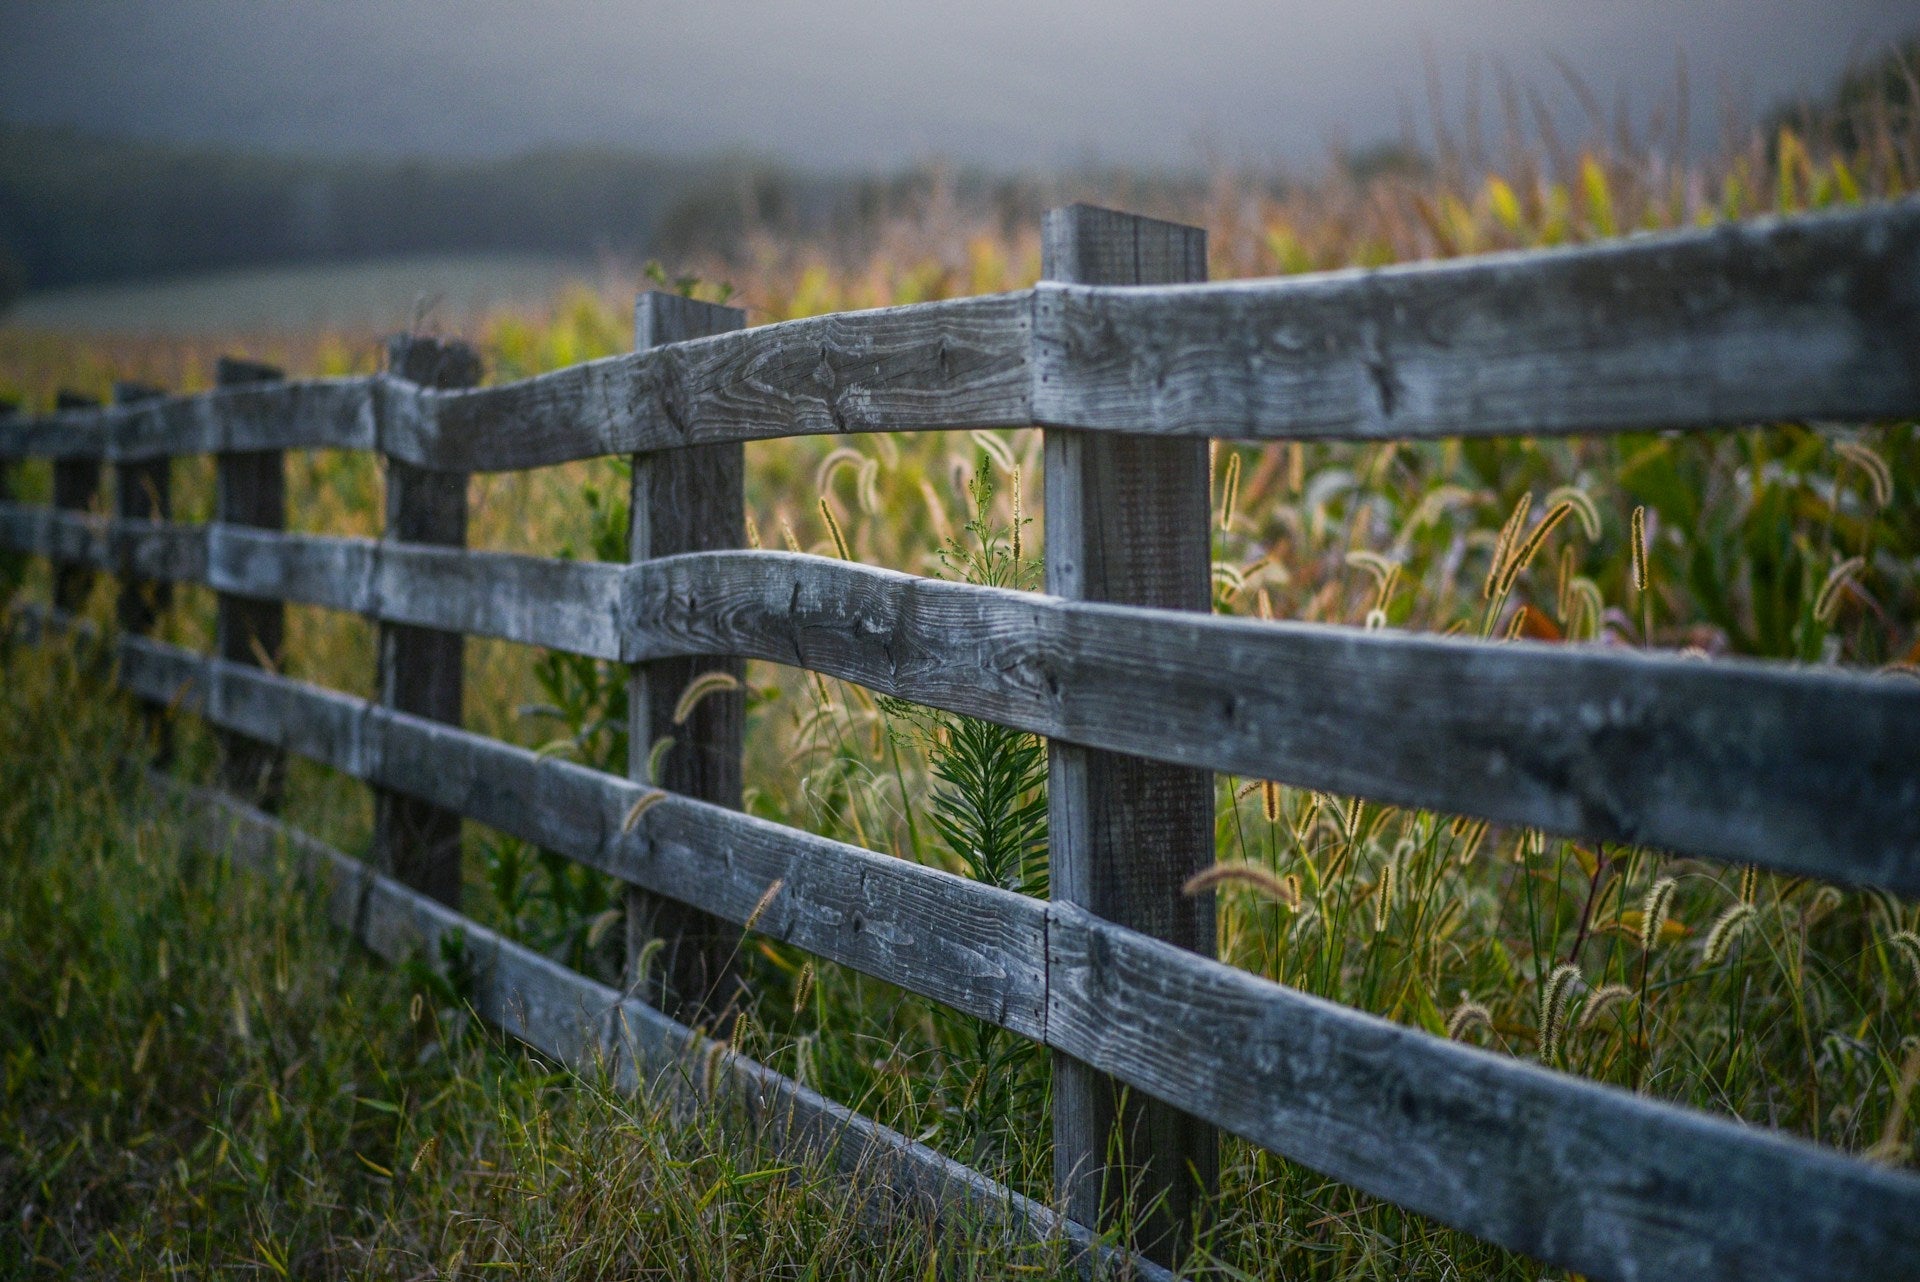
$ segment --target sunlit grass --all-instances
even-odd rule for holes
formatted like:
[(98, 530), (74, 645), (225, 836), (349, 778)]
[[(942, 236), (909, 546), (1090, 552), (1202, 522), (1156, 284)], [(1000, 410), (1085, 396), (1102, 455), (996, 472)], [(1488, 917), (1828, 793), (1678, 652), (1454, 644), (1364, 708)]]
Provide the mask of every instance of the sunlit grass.
[[(1631, 847), (1597, 846), (1222, 776), (1219, 810), (1221, 956), (1252, 971), (1428, 1031), (1897, 1164), (1916, 1162), (1907, 1100), (1920, 1069), (1920, 915), (1894, 898)], [(1217, 448), (1215, 608), (1255, 617), (1657, 649), (1843, 665), (1900, 681), (1920, 658), (1920, 437), (1914, 424), (1776, 424), (1710, 435)], [(189, 1261), (363, 1261), (481, 1259), (558, 1260), (563, 1223), (498, 1190), (545, 1189), (593, 1244), (604, 1211), (555, 1192), (568, 1180), (642, 1178), (593, 1139), (604, 1127), (647, 1155), (668, 1144), (597, 1089), (567, 1090), (469, 1042), (423, 1067), (393, 1049), (426, 1039), (402, 1015), (407, 980), (352, 961), (302, 914), (223, 887), (232, 911), (170, 870), (160, 884), (103, 871), (167, 841), (164, 828), (89, 806), (109, 765), (68, 740), (84, 725), (110, 743), (124, 723), (72, 685), (42, 675), (11, 716), (8, 869), (51, 869), (67, 850), (94, 852), (17, 904), (0, 944), (23, 938), (9, 1014), (34, 1048), (14, 1101), (56, 1099), (57, 1137), (17, 1139), (13, 1167), (71, 1198), (148, 1163), (122, 1111), (143, 1088), (123, 1073), (97, 1088), (45, 1008), (67, 968), (128, 989), (112, 1025), (125, 1069), (156, 1006), (130, 988), (154, 929), (251, 950), (297, 924), (304, 965), (335, 975), (333, 994), (260, 1004), (249, 1028), (265, 1043), (317, 1022), (341, 1080), (397, 1082), (438, 1111), (365, 1156), (391, 1173), (415, 1140), (442, 1130), (516, 1174), (367, 1182), (359, 1104), (301, 1085), (299, 1183), (222, 1166), (246, 1136), (282, 1136), (260, 1118), (266, 1060), (230, 1047), (231, 980), (183, 991), (178, 1005), (203, 1041), (154, 1041), (146, 1056), (191, 1057), (203, 1099), (156, 1171), (183, 1155), (177, 1191), (87, 1214)], [(1920, 173), (1920, 123), (1889, 115), (1845, 152), (1815, 134), (1779, 133), (1700, 164), (1674, 164), (1659, 147), (1521, 148), (1485, 165), (1443, 153), (1430, 170), (1269, 190), (1225, 176), (1206, 206), (1174, 213), (1209, 226), (1216, 275), (1295, 272), (1565, 243), (1904, 196)], [(1047, 1197), (1045, 1056), (983, 1037), (974, 1023), (770, 941), (742, 941), (756, 1003), (735, 1036), (750, 1054)], [(922, 573), (969, 573), (938, 556), (974, 516), (965, 485), (980, 467), (998, 483), (980, 521), (1007, 555), (1015, 505), (1039, 518), (1037, 432), (801, 440), (748, 446), (748, 510), (758, 542)], [(748, 678), (748, 809), (888, 854), (977, 873), (934, 818), (955, 786), (953, 722), (924, 726), (851, 685), (753, 663)], [(1233, 1143), (1208, 1249), (1249, 1276), (1538, 1276), (1536, 1267)], [(1039, 273), (1037, 241), (942, 207), (887, 227), (866, 250), (760, 241), (739, 261), (690, 267), (707, 283), (725, 279), (755, 321), (1024, 286)], [(622, 757), (611, 733), (582, 733), (618, 690), (619, 671), (480, 640), (468, 645), (468, 726), (611, 766)], [(474, 547), (612, 556), (624, 510), (620, 465), (608, 460), (472, 481)], [(527, 939), (579, 940), (577, 915), (619, 901), (590, 877), (470, 827), (473, 910)], [(72, 339), (0, 331), (0, 382), (43, 402), (57, 383), (100, 389), (114, 376), (204, 386), (215, 345)], [(498, 314), (472, 332), (500, 380), (621, 351), (631, 299), (577, 290), (544, 310)], [(289, 464), (296, 526), (338, 533), (376, 534), (382, 481), (372, 460), (317, 454)], [(741, 1186), (737, 1213), (798, 1260), (838, 1239), (834, 1195), (814, 1183)], [(321, 611), (294, 612), (289, 669), (338, 688), (368, 693), (374, 664), (368, 625)], [(313, 768), (295, 774), (293, 817), (358, 850), (366, 839), (364, 791)], [(355, 335), (278, 338), (250, 353), (308, 375), (371, 371), (378, 345)], [(87, 1268), (97, 1248), (48, 1219), (31, 1248)], [(210, 472), (183, 468), (178, 511), (197, 520), (210, 508)], [(643, 1250), (712, 1222), (666, 1216), (637, 1234)], [(210, 603), (186, 593), (175, 633), (204, 641)], [(349, 1187), (385, 1209), (376, 1229), (345, 1212)], [(861, 1247), (905, 1268), (926, 1258), (896, 1243)], [(717, 1269), (747, 1248), (702, 1238)], [(221, 1226), (200, 1236), (170, 1226), (197, 1213)], [(571, 959), (612, 975), (611, 947)], [(27, 470), (20, 491), (44, 499), (45, 477)], [(1024, 528), (1027, 559), (1043, 545), (1040, 521)], [(56, 791), (28, 780), (49, 760)], [(701, 1179), (725, 1160), (702, 1148)]]

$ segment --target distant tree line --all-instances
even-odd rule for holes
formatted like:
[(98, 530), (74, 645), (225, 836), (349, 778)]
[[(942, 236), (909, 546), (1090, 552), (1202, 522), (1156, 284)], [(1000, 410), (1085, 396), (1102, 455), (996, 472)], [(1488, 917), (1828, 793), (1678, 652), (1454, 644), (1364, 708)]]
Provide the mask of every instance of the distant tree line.
[(267, 155), (98, 136), (68, 130), (0, 124), (0, 307), (10, 292), (247, 266), (428, 253), (525, 252), (632, 259), (730, 253), (753, 228), (854, 242), (891, 214), (925, 206), (938, 186), (974, 213), (991, 210), (1009, 226), (1033, 225), (1048, 202), (1123, 190), (1134, 207), (1183, 208), (1206, 190), (1204, 176), (1088, 172), (1046, 180), (924, 167), (883, 175), (807, 174), (755, 157), (675, 158), (606, 149), (549, 149), (499, 159), (423, 160)]

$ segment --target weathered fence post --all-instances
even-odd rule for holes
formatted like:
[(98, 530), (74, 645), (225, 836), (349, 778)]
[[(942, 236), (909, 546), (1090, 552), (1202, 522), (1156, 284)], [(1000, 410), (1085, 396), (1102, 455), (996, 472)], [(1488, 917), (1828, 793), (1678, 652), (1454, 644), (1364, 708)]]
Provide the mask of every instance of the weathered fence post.
[[(737, 690), (720, 689), (698, 700), (683, 723), (675, 723), (676, 707), (694, 678), (718, 670), (739, 679), (745, 670), (740, 660), (690, 657), (659, 660), (633, 666), (629, 684), (629, 776), (675, 793), (737, 809), (741, 803), (744, 701)], [(689, 552), (738, 548), (744, 544), (743, 446), (735, 443), (689, 446), (633, 456), (628, 555), (634, 561)], [(627, 903), (630, 984), (650, 941), (661, 940), (658, 954), (646, 962), (646, 1000), (684, 1022), (722, 1031), (736, 1013), (739, 978), (734, 956), (740, 941), (740, 930), (677, 901), (636, 889)], [(737, 330), (746, 323), (742, 310), (649, 290), (636, 303), (636, 350)], [(669, 736), (673, 741), (657, 762), (657, 777), (647, 778), (655, 744)], [(661, 394), (674, 399), (689, 393), (670, 377)]]
[[(148, 460), (115, 463), (115, 516), (121, 519), (170, 520), (172, 457), (164, 456)], [(117, 567), (119, 578), (117, 613), (120, 630), (129, 635), (149, 635), (172, 602), (172, 585), (168, 582), (136, 579), (123, 559)], [(171, 742), (163, 708), (149, 704), (142, 711), (155, 747), (155, 764), (164, 769), (171, 760)], [(164, 390), (133, 382), (118, 382), (114, 388), (115, 404), (130, 405), (161, 398)]]
[[(1045, 432), (1045, 578), (1049, 593), (1073, 599), (1198, 611), (1210, 609), (1210, 485), (1207, 441), (1088, 433), (1049, 428)], [(1214, 860), (1213, 782), (1210, 773), (1059, 743), (1049, 744), (1050, 885), (1053, 898), (1210, 957), (1216, 950), (1213, 896), (1184, 896), (1182, 883)], [(1087, 1225), (1110, 1225), (1123, 1198), (1142, 1209), (1163, 1197), (1157, 1209), (1135, 1224), (1135, 1246), (1169, 1265), (1184, 1253), (1197, 1204), (1216, 1184), (1219, 1142), (1213, 1129), (1166, 1104), (1135, 1094), (1124, 1097), (1117, 1083), (1067, 1055), (1053, 1054), (1055, 1175), (1072, 1217)], [(1043, 275), (1049, 280), (1090, 285), (1146, 285), (1194, 282), (1206, 279), (1205, 232), (1199, 229), (1082, 205), (1049, 211), (1043, 230)]]
[[(461, 899), (460, 814), (386, 790), (376, 790), (374, 854), (398, 881), (455, 907)], [(379, 626), (379, 694), (384, 707), (457, 726), (463, 722), (463, 634), (410, 625), (384, 623)], [(390, 457), (386, 461), (385, 538), (399, 542), (464, 547), (467, 540), (468, 474), (424, 469)], [(388, 374), (423, 387), (450, 390), (477, 386), (483, 369), (475, 349), (455, 341), (400, 335), (389, 340)]]
[[(55, 460), (53, 464), (53, 504), (56, 508), (82, 512), (90, 510), (99, 493), (103, 466), (99, 459), (71, 458)], [(96, 575), (92, 568), (55, 560), (52, 604), (60, 611), (76, 612), (84, 609)], [(61, 389), (56, 395), (56, 409), (65, 410), (98, 408), (100, 402), (95, 398)]]
[[(283, 451), (275, 450), (221, 451), (216, 457), (216, 521), (226, 524), (283, 532), (286, 521), (286, 493)], [(238, 664), (278, 669), (283, 655), (285, 606), (278, 600), (248, 598), (222, 592), (216, 598), (216, 654), (221, 659)], [(230, 731), (221, 733), (223, 782), (226, 788), (268, 813), (278, 812), (284, 795), (286, 756), (280, 749)], [(285, 374), (277, 367), (245, 359), (221, 357), (216, 365), (216, 384), (223, 389), (282, 380)]]

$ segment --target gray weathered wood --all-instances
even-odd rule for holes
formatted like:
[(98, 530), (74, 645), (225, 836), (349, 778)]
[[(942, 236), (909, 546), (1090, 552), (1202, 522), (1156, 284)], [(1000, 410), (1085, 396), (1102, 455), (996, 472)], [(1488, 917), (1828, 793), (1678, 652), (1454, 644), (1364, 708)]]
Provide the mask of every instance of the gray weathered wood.
[[(1045, 435), (1045, 565), (1048, 592), (1065, 598), (1205, 612), (1210, 609), (1210, 503), (1207, 442), (1049, 430)], [(1211, 957), (1217, 948), (1213, 896), (1182, 894), (1182, 885), (1214, 862), (1212, 777), (1207, 771), (1155, 762), (1054, 739), (1048, 745), (1049, 876), (1052, 898)], [(1135, 1202), (1135, 1245), (1161, 1263), (1177, 1264), (1187, 1252), (1193, 1223), (1218, 1181), (1218, 1139), (1211, 1128), (1159, 1101), (1128, 1093), (1072, 1055), (1053, 1055), (1054, 1173), (1069, 1215), (1093, 1225), (1124, 1224), (1123, 1203)], [(1205, 280), (1206, 243), (1204, 230), (1076, 204), (1047, 214), (1043, 238), (1043, 278), (1080, 284), (1141, 286)]]
[(1870, 209), (1643, 237), (1588, 247), (1279, 279), (1134, 291), (1042, 282), (1035, 298), (1034, 416), (1041, 423), (1202, 437), (1382, 439), (1708, 427), (1796, 419), (1865, 420), (1914, 416), (1920, 402), (1920, 201), (1910, 199)]
[[(375, 859), (402, 883), (456, 908), (462, 892), (461, 817), (457, 812), (425, 804), (417, 798), (376, 789), (374, 843)], [(383, 706), (458, 726), (463, 716), (464, 637), (458, 632), (387, 621), (380, 625), (378, 686)], [(463, 547), (467, 536), (467, 476), (464, 472), (430, 471), (389, 456), (386, 466), (385, 538), (375, 553), (375, 564), (387, 542)], [(481, 361), (475, 349), (456, 342), (401, 334), (388, 343), (389, 379), (406, 386), (443, 390), (473, 387), (481, 380)]]
[(396, 415), (386, 448), (428, 466), (477, 470), (526, 468), (580, 458), (786, 436), (1025, 425), (1030, 419), (1028, 363), (1030, 297), (1016, 293), (795, 320), (606, 359), (482, 392), (436, 398), (413, 422)]
[[(741, 689), (715, 691), (700, 699), (683, 723), (675, 719), (676, 707), (691, 683), (709, 673), (721, 673), (738, 684), (745, 676), (740, 658), (685, 655), (660, 658), (631, 667), (628, 685), (628, 778), (735, 810), (741, 805), (744, 701)], [(674, 899), (635, 889), (627, 901), (629, 987), (672, 1016), (724, 1036), (744, 997), (736, 955), (740, 935), (719, 919)], [(731, 442), (636, 454), (631, 459), (628, 554), (632, 562), (685, 553), (740, 548), (744, 543), (744, 457), (741, 443)], [(641, 351), (738, 330), (746, 323), (743, 311), (657, 291), (641, 293), (635, 308), (635, 349)], [(654, 747), (670, 739), (656, 765)], [(654, 940), (657, 953), (641, 972)]]
[(1049, 1041), (1141, 1089), (1189, 1108), (1235, 1133), (1342, 1181), (1535, 1258), (1592, 1276), (1621, 1279), (1887, 1279), (1920, 1276), (1920, 1177), (1872, 1165), (1784, 1136), (1640, 1097), (1429, 1035), (1273, 984), (1055, 904), (1049, 924)]
[[(140, 521), (158, 524), (171, 521), (171, 460), (164, 457), (141, 461), (115, 462), (115, 530), (124, 521)], [(167, 578), (150, 579), (140, 575), (132, 557), (117, 559), (114, 569), (119, 581), (116, 618), (122, 631), (133, 634), (150, 634), (172, 604), (172, 584)], [(172, 742), (164, 708), (149, 704), (142, 710), (148, 734), (154, 746), (154, 765), (164, 770), (172, 759)], [(115, 405), (131, 405), (152, 401), (165, 395), (162, 389), (132, 382), (119, 382), (114, 387)]]
[(1735, 659), (1703, 662), (1601, 647), (1486, 643), (1320, 625), (1260, 622), (1082, 603), (930, 580), (828, 559), (765, 552), (699, 553), (628, 567), (400, 545), (260, 533), (237, 528), (101, 522), (44, 508), (0, 504), (0, 546), (218, 587), (628, 661), (684, 655), (733, 655), (804, 667), (891, 695), (1094, 747), (1408, 806), (1477, 815), (1576, 837), (1641, 844), (1920, 894), (1920, 689), (1894, 678)]
[(487, 390), (439, 396), (386, 379), (315, 380), (263, 391), (168, 398), (151, 407), (33, 416), (0, 429), (0, 456), (121, 457), (269, 448), (382, 448), (404, 461), (448, 471), (509, 470), (586, 457), (801, 434), (1055, 423), (1102, 431), (1244, 438), (1390, 438), (1727, 426), (1781, 419), (1862, 420), (1913, 416), (1920, 407), (1920, 376), (1906, 359), (1920, 333), (1920, 203), (1911, 199), (1868, 209), (1642, 237), (1585, 248), (1249, 282), (1134, 290), (1044, 282), (1034, 291), (786, 322), (644, 354), (611, 358)]
[[(287, 525), (284, 453), (275, 449), (232, 449), (216, 454), (216, 520), (225, 524), (280, 531)], [(216, 653), (229, 661), (277, 670), (283, 660), (285, 608), (279, 601), (220, 593), (216, 599)], [(223, 780), (228, 788), (270, 813), (277, 812), (283, 799), (286, 767), (284, 755), (246, 736), (226, 735), (221, 737)], [(222, 357), (217, 364), (216, 382), (222, 389), (280, 382), (284, 375), (278, 368), (254, 361)]]
[(141, 696), (196, 711), (218, 726), (266, 739), (346, 774), (474, 819), (731, 922), (754, 929), (1029, 1036), (1042, 1035), (1042, 904), (914, 864), (797, 831), (706, 802), (668, 795), (628, 823), (634, 806), (653, 791), (638, 784), (304, 683), (220, 662), (146, 638), (126, 638), (121, 651), (121, 681)]
[[(1171, 1101), (1262, 1146), (1510, 1248), (1599, 1277), (1895, 1278), (1920, 1268), (1920, 1181), (1765, 1131), (1603, 1087), (1440, 1039), (1297, 992), (1092, 917), (1072, 904), (1025, 907), (1045, 912), (1044, 1041), (1141, 1090)], [(439, 725), (139, 637), (122, 642), (122, 680), (151, 697), (169, 697), (256, 734), (283, 718), (293, 747), (346, 770), (451, 801), (455, 791), (508, 815), (546, 807), (557, 829), (604, 832), (635, 785)], [(899, 861), (865, 854), (875, 868), (866, 891), (885, 874), (949, 886), (950, 918), (980, 920), (1020, 911), (1018, 897)], [(700, 803), (670, 798), (639, 816), (638, 841), (677, 806), (724, 829), (757, 821)], [(471, 762), (438, 771), (420, 764), (425, 743), (465, 743)], [(872, 898), (857, 933), (890, 931), (893, 922)], [(563, 784), (540, 797), (526, 787), (528, 772), (546, 769)], [(693, 828), (713, 866), (729, 858), (729, 846), (702, 836)], [(762, 920), (777, 921), (777, 896)]]
[(165, 397), (136, 405), (66, 409), (0, 427), (0, 458), (37, 456), (135, 461), (182, 455), (306, 448), (361, 450), (377, 448), (377, 436), (373, 414), (375, 379), (355, 377), (221, 387), (205, 393)]
[(1096, 1245), (1093, 1233), (997, 1183), (705, 1037), (645, 1004), (572, 972), (297, 830), (218, 792), (188, 787), (156, 775), (153, 784), (181, 809), (199, 842), (265, 874), (279, 873), (284, 850), (326, 896), (327, 917), (391, 963), (418, 956), (442, 966), (440, 941), (458, 931), (475, 979), (474, 1005), (483, 1018), (579, 1072), (607, 1070), (624, 1088), (735, 1106), (774, 1152), (825, 1163), (857, 1181), (860, 1195), (883, 1197), (882, 1222), (892, 1222), (901, 1208), (970, 1226), (998, 1227), (1038, 1243), (1066, 1239), (1083, 1274), (1170, 1280), (1164, 1269)]
[[(56, 458), (53, 464), (53, 506), (82, 514), (91, 511), (99, 495), (101, 480), (101, 463), (95, 458)], [(53, 588), (53, 603), (56, 609), (76, 612), (84, 608), (96, 577), (92, 569), (85, 565), (56, 558)], [(94, 398), (61, 389), (56, 395), (57, 407), (65, 411), (84, 410), (99, 404)]]

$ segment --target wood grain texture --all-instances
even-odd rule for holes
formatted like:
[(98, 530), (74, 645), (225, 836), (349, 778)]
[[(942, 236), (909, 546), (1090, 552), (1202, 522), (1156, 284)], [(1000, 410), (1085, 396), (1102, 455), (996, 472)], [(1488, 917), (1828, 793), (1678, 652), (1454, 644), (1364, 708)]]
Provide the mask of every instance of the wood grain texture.
[(1920, 200), (1860, 210), (1634, 238), (1596, 246), (1277, 279), (1135, 291), (1043, 282), (1035, 296), (1034, 416), (1039, 423), (1196, 437), (1386, 439), (1709, 427), (1794, 419), (1865, 420), (1914, 416), (1920, 403)]
[[(216, 520), (224, 524), (279, 531), (286, 527), (285, 453), (276, 449), (246, 448), (225, 449), (216, 455)], [(279, 601), (221, 593), (216, 596), (216, 652), (227, 661), (278, 669), (283, 660), (286, 608)], [(278, 811), (285, 788), (285, 758), (263, 743), (237, 735), (223, 735), (220, 740), (224, 786), (270, 813)], [(223, 356), (216, 365), (216, 383), (223, 388), (251, 388), (280, 382), (284, 376), (278, 368), (255, 361)]]
[[(1210, 499), (1207, 441), (1049, 430), (1044, 434), (1046, 588), (1058, 597), (1205, 613), (1210, 609)], [(1184, 895), (1182, 885), (1214, 861), (1212, 774), (1051, 738), (1048, 743), (1049, 879), (1053, 899), (1211, 957), (1217, 948), (1213, 894)], [(1068, 1214), (1090, 1224), (1134, 1223), (1134, 1244), (1163, 1264), (1177, 1265), (1188, 1251), (1195, 1218), (1218, 1183), (1218, 1138), (1210, 1127), (1160, 1101), (1129, 1093), (1070, 1054), (1053, 1055), (1054, 1173)], [(1080, 204), (1048, 213), (1043, 234), (1043, 278), (1090, 285), (1141, 286), (1202, 281), (1207, 277), (1205, 231)], [(1124, 1202), (1152, 1208), (1129, 1220)]]
[[(1044, 1041), (1106, 1073), (1337, 1178), (1537, 1258), (1601, 1278), (1904, 1277), (1920, 1266), (1920, 1180), (1773, 1134), (1475, 1050), (1298, 993), (1093, 917), (1070, 904), (1041, 905), (937, 872), (840, 847), (851, 858), (906, 879), (950, 886), (949, 918), (980, 921), (1021, 909), (1044, 912)], [(551, 833), (604, 831), (632, 784), (304, 685), (137, 637), (122, 642), (122, 680), (152, 696), (183, 690), (183, 703), (257, 733), (285, 717), (290, 746), (345, 769), (420, 788), (444, 803), (458, 790), (509, 815), (549, 806)], [(416, 765), (425, 743), (465, 743), (473, 759), (516, 762), (483, 786), (470, 765), (435, 771)], [(659, 842), (653, 826), (677, 807), (720, 825), (758, 823), (722, 809), (671, 799), (641, 816), (640, 840)], [(518, 797), (494, 803), (506, 776), (545, 770), (559, 781), (542, 799), (523, 783), (505, 783)], [(774, 897), (761, 921), (777, 927), (781, 899)], [(877, 909), (859, 933), (887, 928)]]
[(1028, 369), (1029, 297), (1014, 293), (788, 321), (596, 361), (514, 384), (434, 398), (412, 419), (392, 414), (384, 445), (391, 453), (426, 466), (475, 471), (527, 468), (583, 458), (788, 436), (1026, 425), (1030, 422)]
[[(53, 464), (53, 507), (71, 512), (88, 513), (98, 501), (102, 470), (98, 459), (56, 457)], [(84, 608), (95, 580), (95, 574), (87, 564), (55, 556), (53, 602), (57, 610), (78, 611)], [(59, 410), (82, 411), (99, 404), (94, 398), (63, 390), (56, 397)]]
[(0, 546), (105, 566), (134, 562), (144, 577), (172, 578), (629, 661), (684, 655), (729, 655), (769, 660), (856, 682), (877, 691), (1075, 743), (1390, 803), (1481, 816), (1591, 840), (1629, 842), (1920, 894), (1920, 690), (1896, 678), (1735, 659), (1708, 662), (1595, 646), (1504, 645), (1313, 624), (1262, 622), (1083, 603), (930, 580), (828, 559), (759, 551), (667, 557), (636, 568), (204, 527), (111, 523), (24, 505), (0, 505)]
[[(115, 463), (115, 529), (122, 520), (162, 524), (171, 521), (172, 459), (163, 457), (141, 461), (123, 460)], [(168, 578), (148, 578), (139, 574), (134, 557), (115, 557), (114, 571), (118, 579), (117, 622), (124, 633), (150, 634), (172, 605), (172, 581)], [(149, 704), (142, 709), (147, 734), (154, 748), (153, 766), (165, 770), (172, 760), (172, 738), (164, 708)], [(159, 388), (131, 382), (118, 382), (113, 391), (116, 406), (135, 405), (155, 400), (166, 394)]]
[[(628, 683), (628, 778), (735, 810), (741, 806), (744, 664), (738, 657), (677, 655), (632, 665)], [(736, 957), (739, 936), (721, 920), (676, 899), (637, 889), (627, 899), (628, 984), (650, 1003), (681, 1021), (726, 1035), (746, 996)], [(628, 554), (632, 562), (685, 553), (738, 548), (744, 545), (744, 451), (733, 441), (636, 454), (631, 459)], [(744, 311), (651, 290), (640, 295), (635, 307), (635, 347), (638, 352), (742, 329)], [(677, 707), (691, 683), (713, 672), (729, 677), (738, 688), (710, 693), (678, 719)]]
[(1175, 1101), (1235, 1133), (1342, 1181), (1537, 1259), (1592, 1276), (1617, 1279), (1884, 1279), (1920, 1276), (1920, 1179), (1782, 1136), (1636, 1096), (1445, 1040), (1282, 987), (1105, 923), (1067, 905), (1054, 905), (1049, 919), (1049, 1039), (1057, 1046), (1160, 1098)]
[(17, 418), (0, 430), (0, 457), (123, 458), (274, 448), (381, 448), (409, 463), (447, 471), (513, 470), (587, 457), (792, 435), (1040, 424), (1193, 437), (1385, 439), (1727, 426), (1786, 419), (1865, 420), (1913, 416), (1920, 401), (1920, 202), (1911, 199), (1866, 209), (1635, 238), (1605, 245), (1262, 281), (1140, 289), (1044, 282), (1034, 291), (792, 321), (573, 367), (495, 388), (437, 395), (389, 378), (322, 380), (166, 399), (151, 405)]
[(418, 956), (443, 967), (440, 944), (457, 930), (476, 982), (473, 998), (481, 1017), (579, 1072), (607, 1070), (618, 1085), (671, 1101), (683, 1097), (728, 1108), (777, 1153), (824, 1162), (855, 1180), (854, 1194), (880, 1202), (872, 1208), (878, 1221), (896, 1223), (901, 1209), (954, 1226), (997, 1228), (1037, 1243), (1067, 1239), (1082, 1275), (1170, 1280), (1172, 1276), (1151, 1263), (1100, 1247), (1087, 1229), (953, 1161), (705, 1037), (647, 1005), (570, 971), (303, 833), (220, 793), (153, 776), (153, 785), (184, 815), (197, 842), (263, 874), (281, 875), (284, 857), (323, 891), (328, 918), (392, 964)]
[[(171, 460), (163, 457), (144, 461), (123, 461), (115, 463), (115, 518), (165, 523), (171, 519)], [(165, 580), (151, 580), (138, 576), (131, 565), (117, 565), (116, 569), (120, 582), (116, 613), (122, 630), (137, 633), (149, 633), (171, 604), (171, 584)], [(115, 385), (115, 405), (134, 405), (157, 399), (165, 395), (162, 389), (124, 381)]]
[(121, 682), (140, 696), (197, 712), (218, 726), (263, 739), (353, 776), (471, 818), (736, 924), (754, 920), (754, 929), (1035, 1039), (1042, 1035), (1044, 906), (1033, 900), (688, 798), (668, 796), (628, 824), (633, 805), (652, 791), (641, 785), (312, 685), (213, 659), (150, 638), (123, 638), (120, 659)]
[[(462, 891), (461, 820), (459, 813), (425, 804), (413, 797), (376, 789), (374, 836), (375, 859), (402, 883), (457, 908)], [(384, 620), (379, 629), (378, 687), (383, 705), (457, 726), (463, 718), (464, 637), (459, 632)], [(468, 479), (464, 472), (429, 471), (390, 457), (386, 461), (384, 542), (463, 548), (467, 539)], [(388, 376), (412, 386), (440, 390), (472, 387), (481, 380), (481, 361), (475, 349), (455, 341), (400, 335), (389, 341)]]

